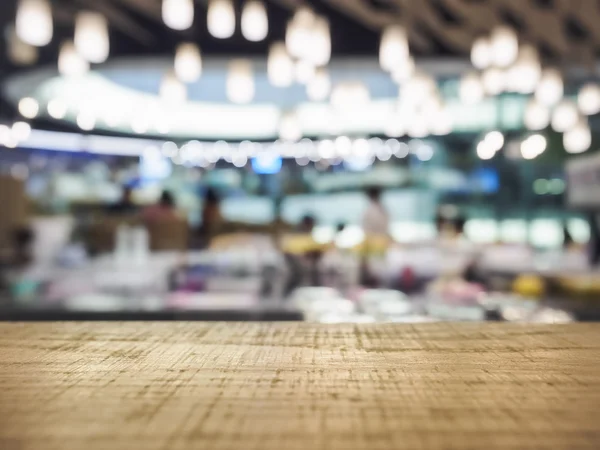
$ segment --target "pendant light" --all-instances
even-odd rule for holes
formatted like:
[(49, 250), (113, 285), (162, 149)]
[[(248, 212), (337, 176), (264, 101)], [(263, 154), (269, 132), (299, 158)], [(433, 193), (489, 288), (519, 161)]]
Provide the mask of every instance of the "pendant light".
[(594, 115), (600, 113), (600, 85), (593, 83), (589, 83), (584, 85), (579, 92), (578, 99), (578, 105), (581, 112), (586, 115)]
[(193, 0), (163, 0), (162, 5), (162, 17), (165, 24), (170, 28), (176, 30), (184, 30), (188, 29), (192, 26), (194, 19), (194, 5)]
[(590, 128), (586, 121), (580, 120), (572, 129), (564, 133), (563, 138), (563, 143), (566, 151), (573, 154), (585, 152), (592, 146), (592, 137)]
[(293, 57), (297, 59), (303, 59), (310, 60), (311, 57), (310, 52), (313, 48), (311, 42), (313, 28), (316, 20), (316, 16), (310, 8), (306, 7), (300, 7), (296, 12), (286, 28), (286, 33), (285, 40), (288, 53)]
[(551, 117), (549, 108), (543, 105), (536, 100), (532, 98), (527, 105), (525, 110), (524, 121), (525, 125), (528, 130), (536, 131), (546, 129), (550, 123)]
[(231, 0), (210, 0), (208, 7), (207, 22), (209, 33), (214, 37), (220, 39), (226, 39), (232, 37), (235, 31), (235, 13), (233, 4)]
[(561, 73), (556, 69), (545, 69), (543, 72), (535, 92), (536, 99), (541, 103), (547, 106), (553, 106), (560, 101), (564, 94), (564, 82)]
[(66, 103), (59, 99), (50, 100), (47, 106), (47, 111), (49, 116), (57, 120), (61, 120), (64, 119), (68, 112), (68, 107)]
[(490, 40), (484, 37), (476, 39), (473, 45), (471, 51), (471, 61), (474, 67), (478, 69), (483, 70), (489, 67), (492, 63), (492, 50)]
[(39, 103), (33, 98), (29, 97), (25, 97), (19, 101), (18, 106), (18, 110), (20, 114), (24, 117), (28, 119), (33, 119), (38, 116), (39, 110)]
[(519, 54), (515, 63), (508, 71), (507, 87), (509, 91), (526, 95), (534, 93), (542, 75), (542, 69), (538, 53), (536, 48), (530, 45), (522, 45), (519, 50)]
[(295, 67), (292, 59), (287, 52), (286, 45), (282, 42), (276, 42), (271, 45), (268, 57), (268, 77), (271, 84), (276, 87), (288, 87), (294, 82), (294, 73)]
[(546, 150), (547, 146), (547, 141), (545, 137), (539, 134), (535, 134), (530, 136), (521, 143), (520, 148), (522, 157), (527, 160), (532, 160), (536, 158), (540, 155)]
[(30, 137), (32, 129), (29, 123), (21, 121), (16, 121), (12, 126), (10, 130), (11, 137), (14, 139), (12, 140), (18, 142), (22, 141), (26, 141)]
[(242, 11), (241, 24), (242, 35), (248, 40), (254, 42), (258, 42), (263, 40), (267, 37), (269, 28), (267, 12), (264, 3), (258, 0), (248, 0), (245, 4)]
[(397, 25), (393, 25), (386, 28), (383, 32), (381, 39), (379, 57), (381, 67), (384, 71), (393, 72), (395, 68), (405, 62), (409, 57), (409, 46), (406, 31), (402, 26)]
[(80, 129), (84, 131), (89, 131), (93, 130), (96, 126), (97, 119), (95, 114), (92, 110), (84, 109), (77, 114), (76, 122)]
[(317, 16), (314, 21), (312, 30), (307, 45), (307, 59), (316, 66), (318, 67), (327, 65), (330, 61), (331, 57), (331, 36), (330, 25), (328, 19), (322, 16)]
[(507, 67), (514, 63), (518, 56), (519, 48), (518, 38), (514, 30), (508, 27), (502, 26), (493, 30), (491, 38), (492, 60), (494, 64), (499, 67)]
[(551, 123), (554, 130), (558, 132), (565, 132), (573, 128), (579, 122), (579, 112), (576, 103), (568, 99), (563, 99), (556, 107), (552, 115), (552, 119)]
[(182, 43), (177, 47), (174, 66), (175, 72), (180, 81), (187, 83), (192, 83), (196, 82), (200, 79), (202, 72), (202, 62), (200, 50), (197, 45), (187, 42), (189, 43)]
[(90, 62), (98, 64), (106, 61), (109, 55), (110, 46), (108, 29), (108, 25), (104, 16), (98, 13), (86, 11), (80, 13), (76, 16), (74, 41), (76, 49), (80, 55)]
[(249, 60), (237, 59), (239, 60), (234, 60), (230, 63), (226, 82), (227, 94), (228, 99), (233, 103), (242, 104), (251, 102), (254, 97), (255, 91), (254, 77), (252, 70), (252, 65)]
[(89, 62), (78, 53), (73, 42), (74, 41), (66, 41), (61, 44), (59, 52), (58, 63), (58, 69), (60, 74), (64, 76), (81, 76), (88, 72), (90, 67)]
[(51, 42), (53, 34), (53, 23), (51, 6), (49, 0), (20, 0), (17, 7), (16, 22), (16, 32), (19, 38), (26, 43), (38, 47), (46, 46)]

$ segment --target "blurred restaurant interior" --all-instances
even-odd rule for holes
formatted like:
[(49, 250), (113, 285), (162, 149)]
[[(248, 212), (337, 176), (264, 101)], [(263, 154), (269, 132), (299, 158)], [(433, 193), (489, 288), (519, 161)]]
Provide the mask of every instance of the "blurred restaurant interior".
[(563, 322), (597, 320), (600, 316), (600, 105), (600, 7), (598, 2), (582, 0), (311, 0), (1, 0), (0, 11), (0, 320), (303, 320), (326, 323), (470, 321)]

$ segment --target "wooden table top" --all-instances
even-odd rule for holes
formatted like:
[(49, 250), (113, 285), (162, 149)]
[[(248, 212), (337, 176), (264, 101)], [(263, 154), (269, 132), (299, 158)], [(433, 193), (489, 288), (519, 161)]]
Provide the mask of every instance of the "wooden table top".
[(586, 324), (545, 326), (493, 324), (353, 325), (327, 326), (297, 323), (217, 323), (19, 323), (0, 325), (0, 450), (201, 449), (382, 449), (405, 448), (463, 449), (600, 448), (600, 325)]

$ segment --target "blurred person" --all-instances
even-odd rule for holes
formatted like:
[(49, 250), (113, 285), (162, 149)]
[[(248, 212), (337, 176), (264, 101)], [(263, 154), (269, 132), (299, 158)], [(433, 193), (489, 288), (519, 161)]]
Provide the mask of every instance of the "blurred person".
[(374, 288), (379, 287), (381, 281), (379, 275), (375, 272), (371, 266), (372, 256), (380, 252), (382, 247), (378, 241), (382, 237), (387, 239), (389, 235), (389, 215), (381, 201), (381, 189), (377, 187), (371, 187), (367, 192), (369, 203), (365, 212), (362, 225), (365, 234), (365, 238), (361, 254), (359, 273), (360, 284), (365, 287)]
[(314, 216), (307, 214), (302, 217), (294, 231), (285, 238), (282, 248), (287, 268), (287, 278), (284, 285), (284, 294), (287, 296), (295, 289), (301, 286), (321, 286), (321, 281), (319, 271), (319, 265), (322, 255), (321, 246), (315, 242), (312, 236), (313, 231), (316, 224), (316, 220)]
[(35, 239), (34, 231), (28, 226), (23, 226), (15, 229), (11, 235), (9, 260), (9, 264), (16, 268), (24, 267), (33, 261), (33, 246)]
[(381, 201), (381, 188), (374, 187), (367, 190), (367, 195), (370, 201), (363, 217), (363, 229), (366, 235), (374, 235), (387, 236), (389, 231), (389, 216)]
[(201, 224), (197, 231), (197, 235), (201, 247), (205, 247), (209, 245), (211, 240), (217, 233), (223, 224), (223, 220), (221, 212), (221, 202), (215, 190), (211, 188), (208, 188), (204, 196), (201, 214)]
[(316, 220), (314, 216), (310, 215), (305, 215), (301, 220), (301, 221), (298, 227), (298, 231), (302, 233), (308, 234), (312, 234), (313, 231), (316, 224)]
[(458, 217), (454, 220), (454, 224), (455, 234), (458, 239), (466, 238), (465, 233), (465, 228), (466, 222), (467, 222), (465, 218), (461, 216), (462, 217)]
[(113, 214), (130, 214), (137, 213), (138, 209), (137, 205), (133, 201), (133, 191), (132, 187), (128, 186), (124, 186), (120, 200), (109, 207), (109, 212)]
[(594, 214), (590, 214), (588, 219), (590, 226), (589, 256), (589, 261), (591, 266), (595, 266), (600, 264), (600, 218)]
[(158, 202), (154, 205), (145, 208), (142, 214), (144, 221), (151, 221), (175, 219), (179, 218), (174, 197), (168, 190), (164, 190), (161, 195)]
[(564, 225), (563, 228), (563, 250), (570, 251), (568, 250), (576, 249), (577, 247), (576, 243), (573, 238), (566, 225)]
[(447, 227), (447, 221), (445, 217), (439, 212), (438, 212), (435, 217), (435, 225), (438, 237), (440, 237), (446, 233)]

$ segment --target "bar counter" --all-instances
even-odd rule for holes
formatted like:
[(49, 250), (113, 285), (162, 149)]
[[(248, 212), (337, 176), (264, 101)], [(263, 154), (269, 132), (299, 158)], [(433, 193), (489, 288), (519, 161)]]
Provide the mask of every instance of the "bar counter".
[(461, 449), (600, 448), (600, 324), (555, 325), (473, 324), (445, 323), (414, 325), (317, 325), (302, 323), (70, 323), (0, 323), (0, 449), (4, 450), (241, 449)]

